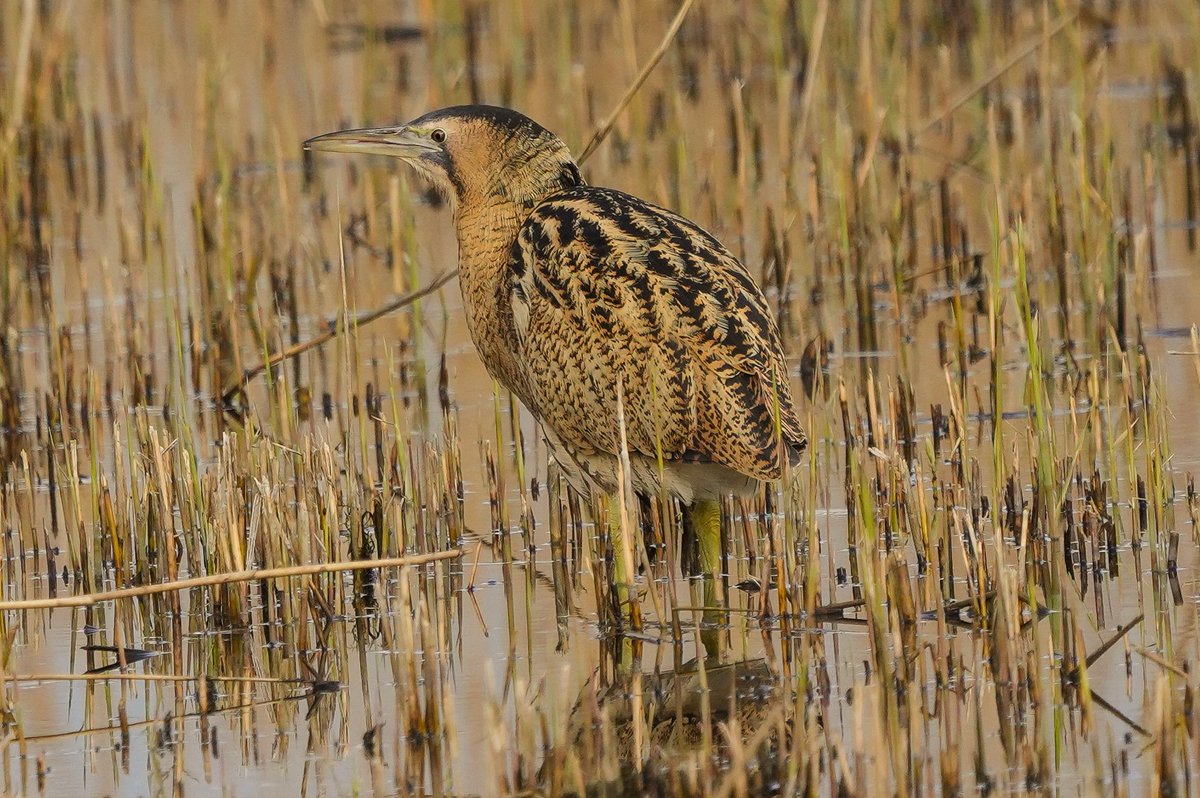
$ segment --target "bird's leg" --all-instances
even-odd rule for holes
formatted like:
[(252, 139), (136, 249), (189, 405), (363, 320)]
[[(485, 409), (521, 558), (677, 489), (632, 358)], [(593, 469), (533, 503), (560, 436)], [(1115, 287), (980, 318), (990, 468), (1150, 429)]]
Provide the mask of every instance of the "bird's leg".
[(621, 685), (627, 688), (640, 671), (643, 648), (643, 640), (635, 639), (625, 634), (619, 633), (615, 637), (601, 638), (601, 651), (611, 666), (611, 673), (612, 683)]
[(706, 578), (715, 576), (719, 573), (721, 546), (721, 509), (720, 502), (715, 500), (704, 500), (694, 502), (690, 509), (699, 549), (699, 559), (700, 571)]
[(683, 507), (683, 527), (681, 559), (681, 567), (685, 576), (689, 577), (702, 576), (714, 576), (719, 572), (721, 544), (721, 510), (719, 501), (711, 500), (700, 500)]
[(705, 650), (705, 657), (708, 662), (718, 663), (722, 660), (725, 649), (725, 628), (727, 624), (727, 616), (723, 609), (724, 604), (720, 580), (714, 576), (703, 576), (703, 604), (702, 623), (699, 634), (701, 643)]
[(722, 626), (725, 619), (723, 585), (720, 575), (721, 535), (721, 506), (719, 501), (713, 500), (695, 501), (687, 511), (698, 551), (699, 569), (703, 582), (703, 624), (700, 635), (708, 660), (719, 660), (723, 651), (722, 643), (724, 638)]

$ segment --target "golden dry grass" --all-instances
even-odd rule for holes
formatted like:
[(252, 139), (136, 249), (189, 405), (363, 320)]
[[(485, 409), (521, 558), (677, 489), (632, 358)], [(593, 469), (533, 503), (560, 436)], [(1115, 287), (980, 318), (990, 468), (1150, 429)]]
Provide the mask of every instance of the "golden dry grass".
[[(613, 635), (603, 537), (559, 483), (531, 421), (486, 376), (471, 350), (453, 285), (361, 327), (361, 314), (428, 283), (455, 263), (449, 220), (388, 162), (304, 160), (298, 143), (337, 126), (402, 120), (451, 101), (515, 105), (580, 149), (629, 88), (679, 7), (674, 3), (445, 2), (7, 3), (0, 17), (0, 516), (4, 536), (3, 601), (72, 596), (214, 574), (466, 549), (460, 562), (169, 591), (90, 607), (0, 613), (0, 791), (239, 794), (250, 782), (293, 793), (957, 794), (978, 791), (1186, 795), (1196, 775), (1196, 540), (1200, 305), (1192, 288), (1200, 194), (1196, 88), (1200, 11), (1184, 0), (1110, 2), (1097, 9), (1038, 2), (696, 3), (665, 55), (586, 164), (586, 176), (681, 210), (718, 235), (758, 274), (782, 322), (813, 450), (778, 491), (736, 508), (726, 547), (730, 612), (715, 615), (726, 664), (695, 670), (698, 591), (678, 577), (674, 513), (655, 507), (642, 581), (645, 628), (631, 639)], [(217, 398), (246, 369), (334, 324), (332, 341), (268, 370), (227, 413)], [(120, 661), (156, 680), (61, 680)]]

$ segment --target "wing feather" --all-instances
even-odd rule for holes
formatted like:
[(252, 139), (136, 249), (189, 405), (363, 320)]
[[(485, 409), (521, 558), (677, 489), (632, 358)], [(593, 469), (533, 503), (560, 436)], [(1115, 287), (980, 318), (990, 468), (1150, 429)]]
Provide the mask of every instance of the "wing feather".
[(757, 478), (776, 478), (781, 471), (780, 440), (791, 458), (805, 446), (792, 399), (776, 323), (761, 292), (743, 265), (711, 236), (685, 218), (616, 190), (581, 186), (555, 194), (534, 208), (513, 244), (510, 295), (518, 322), (518, 357), (527, 378), (530, 408), (563, 440), (613, 454), (620, 448), (615, 412), (618, 382), (624, 388), (627, 441), (632, 449), (653, 458), (712, 461)]

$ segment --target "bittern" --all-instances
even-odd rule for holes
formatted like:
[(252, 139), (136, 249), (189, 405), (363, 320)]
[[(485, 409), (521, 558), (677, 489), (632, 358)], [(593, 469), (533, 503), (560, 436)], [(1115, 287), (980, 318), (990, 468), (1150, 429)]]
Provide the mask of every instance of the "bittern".
[(701, 570), (711, 577), (719, 568), (722, 497), (754, 493), (762, 482), (780, 478), (786, 463), (795, 463), (807, 443), (793, 403), (777, 325), (767, 301), (744, 265), (710, 234), (686, 218), (621, 191), (586, 185), (567, 146), (556, 136), (518, 111), (470, 104), (433, 111), (405, 125), (329, 133), (306, 141), (307, 149), (385, 155), (400, 159), (433, 184), (452, 206), (459, 251), (460, 281), (470, 333), (489, 374), (515, 394), (540, 423), (550, 450), (572, 487), (586, 497), (598, 491), (615, 496), (621, 471), (622, 425), (633, 490), (641, 497), (658, 497), (663, 489), (683, 505), (685, 528), (695, 530)]

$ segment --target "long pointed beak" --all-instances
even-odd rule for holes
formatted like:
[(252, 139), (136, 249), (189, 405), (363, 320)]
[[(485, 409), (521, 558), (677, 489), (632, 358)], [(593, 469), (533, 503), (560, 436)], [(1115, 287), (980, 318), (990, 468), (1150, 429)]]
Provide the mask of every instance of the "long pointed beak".
[(409, 160), (416, 159), (426, 152), (437, 151), (439, 147), (418, 132), (406, 126), (399, 127), (371, 128), (338, 131), (325, 134), (312, 138), (304, 142), (304, 148), (308, 150), (383, 155)]

